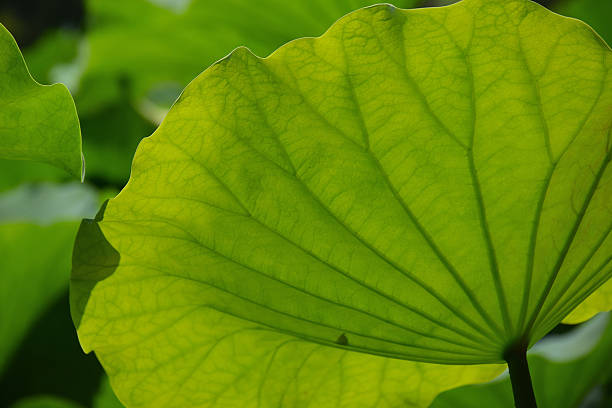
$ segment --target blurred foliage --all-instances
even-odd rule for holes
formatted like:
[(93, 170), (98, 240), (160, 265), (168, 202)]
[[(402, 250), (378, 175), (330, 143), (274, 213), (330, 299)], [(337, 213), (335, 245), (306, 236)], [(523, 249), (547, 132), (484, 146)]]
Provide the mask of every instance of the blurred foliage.
[(84, 4), (83, 0), (30, 0), (26, 1), (20, 0), (2, 0), (0, 3), (0, 20), (18, 40), (20, 47), (25, 48), (38, 40), (41, 36), (46, 35), (49, 30), (59, 27), (69, 27), (75, 29), (82, 27), (84, 19)]
[[(147, 97), (155, 85), (171, 83), (179, 90), (216, 60), (226, 55), (237, 46), (245, 45), (258, 55), (265, 56), (284, 43), (299, 37), (320, 35), (338, 18), (355, 9), (372, 4), (372, 0), (296, 0), (292, 1), (262, 0), (255, 2), (247, 0), (193, 0), (189, 2), (155, 2), (148, 0), (90, 0), (88, 4), (89, 20), (87, 38), (89, 49), (89, 59), (81, 84), (80, 102), (84, 112), (96, 108), (120, 95), (119, 84), (122, 77), (131, 84), (132, 97), (138, 102)], [(396, 7), (413, 7), (418, 0), (397, 0)], [(179, 95), (175, 94), (167, 103), (171, 103)], [(101, 88), (107, 93), (100, 98)], [(119, 48), (117, 44), (130, 44)]]
[(39, 317), (50, 303), (65, 291), (70, 271), (70, 256), (74, 239), (80, 218), (93, 216), (98, 205), (98, 193), (90, 186), (78, 184), (66, 185), (25, 185), (0, 195), (0, 246), (4, 255), (0, 258), (0, 336), (0, 376), (13, 352), (34, 320)]
[(25, 397), (42, 395), (53, 396), (68, 400), (85, 407), (91, 407), (94, 396), (99, 390), (103, 372), (94, 355), (84, 355), (76, 338), (69, 312), (66, 287), (64, 287), (58, 296), (45, 306), (44, 311), (32, 324), (26, 336), (15, 352), (0, 379), (0, 407), (8, 407)]
[(562, 0), (555, 6), (555, 10), (562, 14), (583, 20), (593, 27), (604, 40), (610, 45), (612, 44), (612, 1), (608, 0)]
[(67, 173), (60, 169), (48, 164), (28, 161), (19, 161), (0, 159), (0, 193), (7, 190), (14, 188), (26, 182), (61, 181), (65, 181), (72, 178)]
[[(4, 366), (34, 318), (43, 311), (50, 301), (64, 291), (70, 270), (69, 260), (77, 225), (73, 223), (62, 223), (51, 227), (22, 224), (0, 227), (0, 246), (5, 254), (0, 261), (0, 269), (4, 272), (0, 276), (0, 338), (0, 371)], [(41, 241), (46, 244), (43, 248), (39, 248)], [(29, 256), (34, 252), (38, 256)]]
[(83, 149), (87, 167), (87, 178), (99, 186), (110, 186), (118, 189), (123, 186), (129, 177), (132, 158), (140, 139), (151, 134), (155, 130), (155, 126), (138, 113), (126, 98), (120, 98), (113, 104), (104, 107), (99, 110), (81, 118), (81, 126), (84, 142)]
[(78, 31), (65, 29), (58, 29), (51, 31), (30, 47), (25, 50), (24, 57), (27, 62), (31, 74), (39, 83), (48, 83), (57, 82), (57, 75), (53, 75), (53, 71), (57, 72), (57, 67), (72, 62), (77, 56), (78, 46), (81, 39), (81, 35)]
[(36, 397), (31, 397), (25, 398), (16, 403), (11, 406), (11, 408), (81, 408), (83, 407), (70, 401), (65, 399), (51, 396), (38, 396)]

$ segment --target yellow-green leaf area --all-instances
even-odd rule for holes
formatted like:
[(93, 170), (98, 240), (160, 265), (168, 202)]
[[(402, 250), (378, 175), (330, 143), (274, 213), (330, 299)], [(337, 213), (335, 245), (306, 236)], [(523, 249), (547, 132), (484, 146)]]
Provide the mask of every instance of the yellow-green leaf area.
[[(610, 131), (612, 124), (612, 52), (587, 25), (552, 13), (528, 0), (465, 0), (455, 5), (438, 9), (400, 10), (386, 4), (359, 10), (344, 17), (320, 38), (295, 40), (263, 60), (242, 47), (208, 69), (187, 87), (158, 130), (138, 146), (129, 185), (94, 220), (83, 223), (75, 249), (72, 288), (72, 312), (83, 348), (96, 351), (120, 399), (129, 406), (222, 406), (240, 401), (272, 407), (299, 393), (301, 366), (309, 367), (309, 348), (389, 364), (407, 364), (392, 391), (404, 398), (410, 378), (425, 379), (433, 365), (402, 362), (406, 360), (448, 364), (499, 363), (510, 344), (536, 342), (612, 274)], [(351, 406), (341, 395), (348, 381), (340, 363), (332, 364), (336, 401), (317, 406)], [(380, 389), (394, 383), (382, 370), (350, 375), (352, 385), (367, 378), (381, 378)], [(368, 406), (394, 406), (374, 399)], [(306, 389), (320, 389), (313, 382)]]
[(73, 176), (81, 178), (82, 170), (81, 138), (79, 123), (74, 102), (67, 88), (61, 84), (47, 86), (39, 84), (31, 77), (17, 44), (5, 27), (0, 24), (0, 159), (30, 160), (48, 163), (65, 170)]
[(612, 280), (608, 279), (601, 287), (591, 294), (568, 315), (563, 319), (563, 323), (570, 324), (577, 324), (586, 321), (600, 312), (612, 310)]

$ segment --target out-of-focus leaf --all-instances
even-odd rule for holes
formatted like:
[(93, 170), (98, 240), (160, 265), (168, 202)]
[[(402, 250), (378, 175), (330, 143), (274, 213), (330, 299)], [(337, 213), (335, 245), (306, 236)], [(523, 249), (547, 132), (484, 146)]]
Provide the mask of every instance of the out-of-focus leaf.
[(61, 185), (50, 184), (25, 184), (7, 193), (0, 195), (0, 224), (15, 223), (22, 222), (43, 225), (49, 225), (56, 222), (71, 220), (72, 221), (95, 213), (98, 203), (97, 195), (91, 187), (77, 183), (69, 183)]
[(132, 159), (138, 143), (142, 137), (149, 136), (155, 129), (151, 122), (142, 117), (126, 99), (121, 99), (114, 104), (103, 108), (82, 118), (82, 124), (84, 145), (83, 149), (87, 162), (87, 174), (90, 179), (108, 181), (123, 186), (129, 177)]
[(82, 408), (82, 406), (68, 400), (57, 397), (51, 396), (35, 396), (26, 398), (10, 406), (10, 408)]
[(590, 25), (610, 44), (612, 41), (612, 1), (606, 0), (561, 0), (558, 5), (555, 5), (555, 9), (561, 13), (583, 20)]
[(107, 376), (104, 376), (101, 381), (100, 388), (94, 399), (93, 408), (122, 408), (124, 407), (115, 395), (111, 387)]
[[(0, 195), (0, 277), (0, 347), (0, 373), (26, 331), (48, 303), (65, 290), (68, 282), (70, 267), (70, 256), (77, 227), (76, 220), (93, 215), (97, 201), (97, 193), (87, 185), (71, 184), (66, 186), (24, 186)], [(47, 226), (35, 225), (28, 222), (47, 224)], [(75, 198), (79, 203), (72, 202)], [(72, 222), (57, 222), (68, 220)]]
[(75, 107), (71, 95), (64, 85), (60, 84), (45, 86), (38, 84), (30, 75), (17, 44), (9, 32), (0, 23), (0, 158), (15, 160), (30, 160), (48, 163), (63, 169), (77, 177), (82, 177), (82, 159), (80, 129)]
[(0, 193), (14, 188), (24, 183), (46, 182), (53, 181), (62, 181), (69, 178), (66, 172), (56, 167), (49, 164), (37, 162), (0, 159)]
[[(168, 2), (143, 0), (88, 0), (88, 7), (91, 17), (88, 39), (90, 56), (78, 99), (80, 112), (88, 112), (120, 96), (120, 82), (125, 79), (131, 83), (134, 100), (142, 101), (156, 85), (170, 82), (179, 84), (179, 90), (210, 64), (238, 46), (246, 45), (259, 55), (266, 55), (282, 44), (299, 37), (320, 35), (332, 23), (346, 13), (360, 7), (372, 4), (372, 0), (294, 0), (290, 1), (262, 0), (255, 2), (248, 0), (194, 0), (168, 6)], [(418, 0), (398, 0), (395, 6), (410, 7), (418, 4)], [(166, 103), (171, 104), (179, 94), (172, 94)]]
[(400, 10), (384, 5), (355, 11), (335, 24), (322, 38), (293, 41), (262, 60), (242, 47), (217, 63), (189, 85), (154, 135), (140, 143), (128, 185), (95, 219), (83, 222), (75, 248), (71, 292), (72, 315), (85, 351), (95, 350), (118, 395), (129, 406), (297, 406), (310, 400), (314, 406), (349, 406), (360, 398), (366, 406), (410, 404), (421, 406), (447, 384), (483, 378), (486, 367), (444, 367), (401, 361), (413, 359), (433, 363), (499, 363), (509, 345), (536, 343), (576, 305), (575, 293), (594, 291), (598, 280), (610, 276), (612, 180), (610, 138), (612, 123), (612, 52), (586, 24), (558, 16), (527, 0), (467, 0), (444, 9)]
[[(88, 178), (102, 184), (124, 185), (129, 176), (131, 161), (137, 145), (141, 138), (150, 135), (156, 127), (140, 113), (136, 111), (133, 104), (129, 102), (129, 84), (124, 82), (121, 97), (113, 104), (96, 111), (90, 111), (84, 116), (82, 111), (80, 119), (83, 138), (83, 151), (87, 161), (87, 172)], [(78, 49), (83, 48), (78, 33), (65, 30), (60, 30), (44, 37), (33, 47), (27, 50), (25, 56), (28, 66), (34, 66), (39, 73), (40, 78), (49, 78), (56, 81), (60, 80), (69, 85), (77, 81), (80, 72), (82, 55), (77, 56)], [(162, 113), (150, 112), (152, 116), (165, 114), (167, 107), (158, 108)], [(32, 170), (25, 174), (31, 178)], [(173, 95), (178, 94), (179, 90), (174, 90)], [(9, 171), (14, 182), (13, 171)], [(21, 174), (18, 170), (17, 175)]]
[(65, 290), (69, 275), (71, 246), (77, 227), (74, 222), (56, 224), (46, 227), (27, 224), (12, 224), (0, 226), (0, 250), (3, 254), (0, 258), (0, 325), (0, 373), (19, 342), (32, 322), (41, 312), (47, 304)]
[[(612, 378), (612, 366), (609, 359), (612, 354), (612, 323), (609, 314), (603, 314), (566, 335), (558, 335), (559, 339), (545, 339), (543, 343), (550, 342), (551, 344), (542, 344), (540, 350), (529, 354), (528, 358), (534, 387), (539, 408), (577, 408), (589, 391)], [(476, 406), (491, 408), (513, 408), (514, 404), (509, 376), (505, 375), (499, 379), (487, 384), (466, 386), (445, 392), (438, 396), (430, 408), (471, 408)], [(557, 361), (553, 356), (565, 357), (574, 353), (576, 348), (582, 349), (585, 338), (591, 336), (593, 331), (600, 331), (596, 345), (586, 354), (570, 361)], [(556, 349), (548, 352), (547, 348)]]
[(81, 35), (78, 31), (63, 29), (58, 30), (45, 34), (39, 41), (32, 46), (24, 50), (24, 57), (30, 72), (35, 79), (39, 82), (47, 83), (54, 82), (62, 82), (57, 80), (57, 76), (53, 73), (57, 68), (74, 61), (77, 56), (79, 46), (81, 39)]

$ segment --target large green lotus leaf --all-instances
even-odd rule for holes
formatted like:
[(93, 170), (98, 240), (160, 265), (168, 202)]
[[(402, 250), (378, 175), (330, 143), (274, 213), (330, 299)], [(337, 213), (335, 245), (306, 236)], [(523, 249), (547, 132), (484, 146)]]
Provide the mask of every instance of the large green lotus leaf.
[(0, 225), (0, 249), (3, 255), (0, 261), (0, 335), (2, 339), (0, 343), (0, 373), (17, 345), (32, 323), (50, 302), (64, 291), (69, 278), (71, 242), (74, 238), (77, 226), (74, 222), (66, 222), (45, 226), (26, 224)]
[[(578, 408), (590, 390), (612, 378), (612, 367), (609, 362), (612, 351), (612, 323), (608, 315), (600, 315), (586, 325), (567, 335), (558, 335), (559, 339), (553, 339), (557, 344), (544, 344), (552, 341), (544, 341), (540, 350), (528, 356), (538, 407), (543, 408)], [(487, 384), (467, 386), (445, 392), (438, 396), (432, 404), (430, 408), (474, 408), (476, 400), (478, 406), (490, 408), (513, 408), (514, 404), (509, 376), (505, 375), (499, 379)], [(548, 354), (556, 348), (554, 354), (561, 352), (565, 355), (572, 354), (576, 348), (582, 348), (585, 341), (590, 341), (594, 337), (598, 340), (595, 346), (587, 354), (571, 359), (559, 360)]]
[(71, 250), (77, 227), (76, 219), (91, 215), (98, 203), (97, 195), (91, 187), (76, 183), (61, 186), (45, 185), (26, 185), (0, 195), (0, 287), (0, 357), (0, 374), (20, 341), (33, 322), (38, 317), (45, 307), (65, 290), (69, 279)]
[(34, 160), (51, 164), (67, 171), (74, 176), (81, 177), (82, 163), (80, 128), (75, 106), (70, 93), (64, 85), (60, 84), (45, 86), (38, 84), (30, 75), (17, 45), (10, 33), (0, 23), (0, 159)]
[[(382, 380), (382, 406), (390, 395), (410, 400), (406, 383), (427, 376), (436, 366), (402, 365), (400, 377), (381, 375), (371, 364), (409, 364), (354, 352), (432, 363), (500, 363), (508, 346), (535, 343), (612, 273), (610, 142), (612, 122), (612, 52), (589, 27), (580, 22), (558, 16), (527, 0), (469, 0), (439, 9), (401, 10), (385, 5), (362, 9), (343, 18), (321, 38), (296, 40), (262, 60), (241, 47), (191, 82), (155, 134), (139, 144), (129, 184), (93, 221), (83, 222), (74, 253), (71, 299), (73, 318), (85, 351), (95, 350), (122, 401), (129, 406), (209, 406), (263, 399), (263, 407), (291, 397), (297, 406), (307, 390), (320, 390), (322, 385), (301, 379), (302, 365), (311, 366), (310, 350), (331, 368), (329, 380), (345, 405), (352, 399), (342, 395), (348, 384), (362, 392)], [(355, 364), (348, 382), (342, 362)]]
[[(295, 0), (291, 1), (261, 0), (255, 2), (248, 0), (197, 0), (173, 2), (153, 0), (89, 0), (90, 27), (87, 37), (89, 47), (87, 64), (77, 101), (81, 113), (95, 110), (119, 95), (122, 81), (127, 81), (131, 83), (133, 96), (136, 100), (147, 99), (157, 86), (163, 85), (179, 91), (206, 67), (239, 45), (246, 45), (260, 55), (266, 55), (287, 41), (304, 36), (320, 35), (332, 23), (346, 13), (360, 7), (372, 4), (372, 0)], [(398, 0), (397, 7), (413, 7), (418, 0)], [(168, 99), (171, 104), (178, 94), (174, 91)]]

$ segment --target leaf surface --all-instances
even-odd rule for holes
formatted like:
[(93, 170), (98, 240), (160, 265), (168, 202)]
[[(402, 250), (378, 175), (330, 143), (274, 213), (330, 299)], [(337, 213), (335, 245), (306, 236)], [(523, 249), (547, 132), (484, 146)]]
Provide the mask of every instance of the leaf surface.
[[(310, 364), (309, 349), (335, 370), (337, 404), (349, 404), (342, 394), (348, 377), (360, 392), (376, 377), (385, 386), (398, 383), (377, 365), (402, 366), (399, 387), (380, 393), (404, 399), (410, 377), (425, 378), (437, 368), (382, 357), (450, 364), (500, 363), (505, 349), (516, 342), (535, 343), (612, 273), (610, 142), (612, 119), (611, 51), (586, 24), (554, 14), (527, 0), (500, 1), (467, 0), (439, 9), (401, 10), (385, 5), (360, 10), (341, 19), (322, 38), (296, 40), (262, 60), (242, 47), (214, 65), (187, 87), (158, 130), (139, 145), (129, 185), (101, 211), (97, 220), (83, 222), (74, 252), (71, 300), (73, 317), (84, 350), (95, 350), (118, 394), (128, 406), (212, 406), (263, 398), (262, 406), (275, 406), (286, 397), (300, 407), (302, 393), (289, 378), (300, 378), (300, 360)], [(323, 385), (295, 380), (296, 386), (317, 390)], [(342, 371), (346, 360), (358, 371)], [(484, 376), (484, 368), (474, 367), (474, 376)]]
[(64, 85), (60, 84), (45, 86), (38, 84), (30, 75), (16, 42), (4, 26), (0, 26), (0, 159), (31, 160), (48, 163), (63, 169), (75, 177), (82, 178), (82, 161), (80, 128), (75, 106), (70, 93)]

